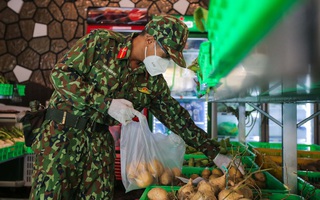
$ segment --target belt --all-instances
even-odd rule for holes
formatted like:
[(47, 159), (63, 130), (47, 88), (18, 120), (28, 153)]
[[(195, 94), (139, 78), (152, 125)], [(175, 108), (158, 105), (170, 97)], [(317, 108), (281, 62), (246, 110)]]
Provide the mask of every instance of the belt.
[(94, 122), (91, 121), (90, 118), (79, 116), (68, 113), (68, 112), (56, 109), (48, 108), (46, 114), (46, 119), (49, 119), (61, 124), (63, 124), (66, 126), (75, 128), (81, 130), (91, 127), (91, 130), (94, 132), (99, 132), (108, 130), (108, 126), (100, 123)]

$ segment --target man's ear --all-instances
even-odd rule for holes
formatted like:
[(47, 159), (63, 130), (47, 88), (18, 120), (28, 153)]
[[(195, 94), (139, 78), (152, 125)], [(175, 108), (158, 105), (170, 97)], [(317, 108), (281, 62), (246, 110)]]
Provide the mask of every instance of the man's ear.
[(145, 36), (147, 44), (151, 44), (151, 43), (155, 41), (153, 40), (155, 40), (153, 36), (149, 34), (145, 34)]

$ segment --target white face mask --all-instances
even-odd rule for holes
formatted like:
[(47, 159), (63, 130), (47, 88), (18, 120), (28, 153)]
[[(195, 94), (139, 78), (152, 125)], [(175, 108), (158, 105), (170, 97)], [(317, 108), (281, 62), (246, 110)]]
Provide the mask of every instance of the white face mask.
[(146, 57), (147, 46), (146, 48), (145, 46), (145, 58), (143, 61), (143, 62), (145, 65), (148, 72), (151, 76), (155, 76), (161, 74), (165, 72), (168, 66), (170, 61), (169, 59), (161, 58), (161, 57), (156, 55), (156, 43), (155, 46), (155, 55), (150, 56)]

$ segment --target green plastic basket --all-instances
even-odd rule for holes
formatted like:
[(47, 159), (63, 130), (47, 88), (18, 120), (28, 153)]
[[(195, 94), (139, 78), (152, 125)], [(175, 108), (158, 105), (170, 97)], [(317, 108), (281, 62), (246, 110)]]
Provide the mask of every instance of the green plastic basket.
[(142, 195), (139, 200), (149, 200), (148, 196), (147, 195), (149, 191), (153, 188), (161, 188), (167, 191), (168, 192), (174, 192), (176, 193), (180, 188), (180, 186), (148, 186), (144, 191)]
[[(251, 151), (255, 148), (265, 148), (278, 149), (282, 149), (282, 143), (277, 143), (259, 142), (248, 142), (247, 145)], [(313, 144), (307, 145), (309, 144), (297, 144), (297, 150), (304, 151), (320, 151), (320, 145)]]
[(314, 183), (320, 183), (320, 172), (301, 171), (298, 171), (298, 193), (306, 199), (311, 200), (319, 200), (320, 198), (320, 188), (314, 186)]
[(0, 84), (0, 96), (8, 96), (12, 95), (13, 89), (13, 85), (11, 84)]
[[(0, 84), (0, 96), (11, 96), (13, 95), (13, 91), (14, 85), (12, 84)], [(17, 86), (18, 92), (20, 96), (25, 96), (25, 85), (23, 85), (17, 84)]]
[(14, 145), (9, 147), (7, 152), (8, 154), (8, 159), (10, 159), (20, 156), (24, 155), (24, 144), (26, 143), (22, 142), (16, 142)]
[(305, 198), (301, 196), (294, 194), (262, 194), (262, 198), (266, 200), (304, 200)]
[(0, 163), (5, 161), (8, 160), (8, 152), (7, 154), (8, 150), (9, 147), (2, 147), (4, 148), (0, 148)]
[(2, 148), (0, 148), (0, 162), (3, 162), (20, 156), (24, 155), (24, 142), (16, 142), (14, 145)]
[[(261, 193), (264, 195), (270, 195), (279, 193), (280, 194), (287, 194), (289, 192), (287, 188), (286, 188), (282, 182), (281, 182), (268, 172), (267, 171), (263, 171), (266, 177), (266, 187), (265, 189), (261, 189)], [(254, 193), (257, 193), (257, 191), (254, 191)]]

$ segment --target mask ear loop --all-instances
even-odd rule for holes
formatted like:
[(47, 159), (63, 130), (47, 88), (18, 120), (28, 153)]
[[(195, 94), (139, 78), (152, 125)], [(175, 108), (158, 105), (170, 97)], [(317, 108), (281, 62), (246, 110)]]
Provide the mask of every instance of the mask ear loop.
[(147, 46), (145, 48), (145, 58), (146, 58)]
[(156, 41), (154, 44), (155, 56), (157, 56), (156, 53)]

